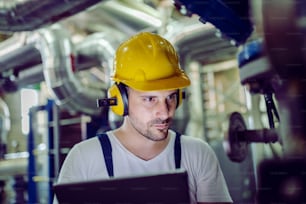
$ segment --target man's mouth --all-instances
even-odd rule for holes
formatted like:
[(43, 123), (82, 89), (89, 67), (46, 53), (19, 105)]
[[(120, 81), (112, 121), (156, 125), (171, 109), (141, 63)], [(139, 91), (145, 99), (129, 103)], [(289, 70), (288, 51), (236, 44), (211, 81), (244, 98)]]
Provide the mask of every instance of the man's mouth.
[(167, 123), (164, 123), (160, 124), (154, 124), (154, 126), (158, 129), (168, 129), (169, 128), (169, 124)]

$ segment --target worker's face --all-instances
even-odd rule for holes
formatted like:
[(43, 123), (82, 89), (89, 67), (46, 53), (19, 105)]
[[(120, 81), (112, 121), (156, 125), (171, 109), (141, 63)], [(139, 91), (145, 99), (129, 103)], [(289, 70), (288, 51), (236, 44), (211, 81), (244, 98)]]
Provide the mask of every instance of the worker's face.
[(128, 117), (132, 127), (139, 133), (149, 139), (154, 141), (158, 141), (163, 140), (167, 138), (168, 130), (171, 124), (176, 108), (177, 102), (177, 98), (178, 91), (176, 90), (159, 91), (143, 92), (138, 91), (128, 88), (128, 95), (129, 113)]

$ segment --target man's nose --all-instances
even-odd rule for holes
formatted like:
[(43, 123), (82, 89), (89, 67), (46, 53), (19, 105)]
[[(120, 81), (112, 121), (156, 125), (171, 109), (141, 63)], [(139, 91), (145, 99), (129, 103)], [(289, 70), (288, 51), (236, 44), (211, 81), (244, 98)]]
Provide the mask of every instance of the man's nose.
[(170, 109), (170, 105), (169, 105), (167, 100), (163, 100), (159, 102), (156, 108), (156, 112), (157, 116), (161, 118), (162, 119), (167, 119), (169, 116)]

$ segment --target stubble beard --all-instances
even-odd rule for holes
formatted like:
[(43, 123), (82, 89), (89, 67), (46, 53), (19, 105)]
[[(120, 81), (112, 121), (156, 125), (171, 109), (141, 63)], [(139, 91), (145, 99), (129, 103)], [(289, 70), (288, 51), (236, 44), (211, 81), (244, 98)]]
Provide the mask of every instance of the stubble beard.
[[(162, 124), (166, 123), (168, 124), (168, 128), (170, 125), (172, 120), (170, 118), (166, 120), (157, 119), (150, 121), (144, 125), (143, 125), (136, 120), (136, 121), (132, 119), (129, 116), (130, 123), (135, 130), (141, 135), (148, 139), (148, 140), (155, 141), (162, 141), (166, 139), (168, 135), (168, 132), (169, 128), (165, 129), (160, 130), (156, 130), (158, 131), (158, 133), (154, 133), (153, 130), (150, 129), (153, 128), (155, 124)], [(163, 137), (160, 137), (160, 134), (163, 134)], [(142, 128), (143, 127), (145, 128)]]

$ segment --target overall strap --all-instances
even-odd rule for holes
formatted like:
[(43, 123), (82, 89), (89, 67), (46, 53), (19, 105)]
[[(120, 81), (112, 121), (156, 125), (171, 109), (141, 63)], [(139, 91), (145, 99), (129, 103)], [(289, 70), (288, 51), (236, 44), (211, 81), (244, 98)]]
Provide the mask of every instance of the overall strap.
[(176, 136), (175, 141), (174, 151), (175, 165), (176, 169), (179, 169), (181, 166), (181, 143), (180, 138), (181, 134), (178, 132), (176, 132)]
[(102, 148), (102, 153), (103, 153), (106, 166), (109, 177), (113, 177), (114, 176), (113, 169), (112, 151), (112, 149), (111, 144), (109, 138), (107, 134), (103, 133), (104, 134), (99, 134), (98, 137), (99, 140)]
[[(106, 166), (109, 177), (113, 177), (114, 176), (113, 169), (112, 150), (111, 144), (107, 134), (103, 133), (104, 134), (99, 134), (98, 137), (99, 140), (102, 148), (102, 153), (103, 153)], [(181, 166), (181, 145), (180, 138), (181, 134), (177, 132), (176, 131), (176, 136), (175, 140), (174, 151), (175, 165), (176, 169), (179, 169)]]

